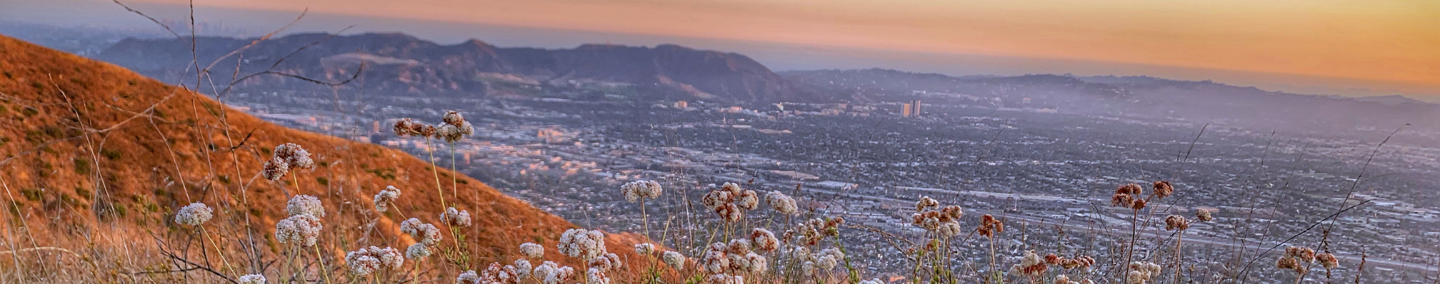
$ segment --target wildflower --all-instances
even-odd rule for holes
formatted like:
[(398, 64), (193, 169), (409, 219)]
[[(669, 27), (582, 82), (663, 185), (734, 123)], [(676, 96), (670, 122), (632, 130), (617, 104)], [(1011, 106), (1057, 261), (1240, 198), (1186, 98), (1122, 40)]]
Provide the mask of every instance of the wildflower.
[(1327, 252), (1328, 253), (1321, 253), (1316, 255), (1316, 259), (1322, 266), (1328, 270), (1338, 267), (1338, 259), (1333, 255)]
[(1169, 215), (1165, 220), (1166, 226), (1166, 230), (1178, 230), (1183, 231), (1189, 228), (1189, 221), (1185, 217), (1177, 215)]
[(816, 264), (821, 268), (828, 271), (834, 269), (838, 264), (838, 260), (834, 256), (828, 255), (824, 255), (816, 258)]
[(590, 268), (587, 273), (587, 283), (598, 284), (609, 284), (611, 280), (604, 272), (603, 270), (596, 268)]
[(816, 268), (817, 264), (813, 261), (805, 261), (801, 266), (803, 275), (810, 276), (814, 276), (816, 273)]
[(563, 267), (551, 261), (546, 261), (536, 267), (532, 273), (534, 277), (538, 278), (542, 284), (559, 284), (570, 280), (575, 275), (572, 267)]
[(374, 196), (374, 201), (377, 212), (386, 212), (389, 206), (393, 204), (398, 198), (401, 191), (393, 186), (387, 186), (387, 188), (381, 191)]
[(522, 258), (515, 261), (513, 265), (515, 269), (517, 278), (522, 279), (529, 278), (532, 270), (532, 264), (527, 260)]
[(1208, 222), (1213, 220), (1212, 214), (1209, 210), (1205, 209), (1198, 209), (1196, 213), (1196, 218), (1201, 222)]
[(1133, 262), (1129, 264), (1130, 271), (1126, 278), (1127, 284), (1143, 284), (1148, 282), (1152, 278), (1160, 274), (1162, 269), (1159, 265), (1152, 262)]
[(423, 125), (418, 128), (418, 136), (425, 137), (435, 137), (437, 130), (434, 126), (427, 125)]
[(735, 203), (726, 203), (714, 209), (716, 214), (720, 216), (722, 220), (732, 223), (737, 222), (744, 216)]
[(946, 222), (942, 223), (937, 227), (935, 231), (944, 237), (953, 237), (960, 234), (962, 229), (959, 223), (954, 221), (950, 222)]
[(1018, 275), (1023, 275), (1027, 277), (1038, 277), (1044, 273), (1048, 268), (1047, 264), (1042, 261), (1041, 257), (1032, 250), (1025, 252), (1021, 262), (1012, 267), (1012, 274), (1018, 271)]
[(467, 120), (466, 122), (462, 122), (461, 125), (457, 126), (461, 134), (467, 136), (473, 135), (474, 131), (474, 129), (472, 125)]
[(654, 245), (649, 243), (635, 244), (635, 250), (637, 254), (644, 255), (649, 255), (654, 253)]
[(544, 251), (544, 247), (538, 244), (530, 243), (525, 243), (520, 245), (521, 254), (529, 258), (533, 259), (537, 259), (543, 257)]
[(240, 276), (237, 281), (241, 284), (265, 284), (267, 280), (263, 275), (257, 274), (247, 274), (249, 275)]
[(380, 269), (382, 264), (379, 259), (371, 255), (364, 249), (361, 250), (347, 253), (346, 258), (347, 265), (353, 274), (359, 276), (365, 276)]
[(996, 234), (1003, 232), (1004, 227), (1003, 223), (989, 214), (987, 214), (982, 216), (982, 222), (980, 228), (977, 229), (978, 233), (982, 236), (993, 239)]
[(298, 245), (304, 247), (313, 246), (316, 242), (320, 231), (323, 227), (318, 218), (312, 215), (305, 214), (291, 216), (276, 223), (276, 238), (282, 243), (286, 243)]
[(418, 218), (411, 218), (404, 221), (402, 221), (400, 228), (402, 232), (408, 234), (422, 243), (428, 246), (432, 246), (437, 244), (442, 240), (441, 232), (438, 228), (431, 224), (422, 223)]
[(939, 202), (927, 196), (922, 196), (918, 202), (917, 200), (916, 209), (917, 212), (923, 211), (925, 208), (938, 206)]
[(1146, 206), (1147, 201), (1142, 199), (1136, 199), (1133, 203), (1131, 207), (1131, 209), (1138, 210), (1144, 209)]
[(732, 276), (727, 274), (716, 274), (709, 276), (706, 280), (706, 284), (743, 284), (743, 280), (742, 276), (736, 275)]
[(308, 195), (296, 195), (287, 202), (286, 208), (290, 216), (302, 215), (303, 214), (319, 217), (325, 217), (325, 211), (318, 198)]
[(178, 211), (175, 217), (175, 222), (183, 225), (198, 226), (212, 218), (212, 209), (202, 203), (197, 202), (183, 207)]
[(832, 248), (828, 248), (826, 249), (821, 251), (820, 254), (830, 256), (836, 259), (837, 260), (842, 260), (845, 258), (845, 254), (843, 252), (838, 249)]
[(264, 164), (262, 172), (262, 176), (273, 181), (279, 181), (289, 170), (289, 163), (278, 157), (272, 157), (272, 159)]
[(371, 246), (368, 251), (372, 256), (376, 256), (384, 267), (388, 269), (399, 269), (403, 264), (405, 259), (403, 255), (396, 249), (389, 247), (382, 248)]
[(1137, 184), (1131, 183), (1132, 184), (1127, 184), (1120, 187), (1118, 193), (1123, 193), (1136, 196), (1143, 194), (1143, 188)]
[(408, 247), (406, 251), (406, 258), (417, 260), (422, 259), (431, 255), (431, 251), (429, 250), (428, 246), (422, 243), (417, 243)]
[(737, 198), (736, 202), (737, 206), (746, 210), (752, 210), (756, 208), (759, 204), (759, 200), (758, 193), (753, 190), (744, 190)]
[[(960, 206), (956, 205), (951, 205), (942, 208), (941, 210), (942, 216), (951, 220), (957, 220), (964, 216), (963, 210)], [(941, 221), (947, 221), (946, 219)]]
[(794, 259), (806, 260), (810, 260), (813, 258), (806, 247), (801, 246), (791, 249), (790, 254)]
[(402, 118), (404, 119), (397, 120), (394, 124), (393, 129), (396, 135), (402, 137), (410, 136), (419, 135), (419, 124), (414, 122), (411, 118)]
[(445, 113), (442, 117), (442, 121), (446, 124), (454, 126), (461, 126), (465, 121), (462, 115), (456, 111), (450, 110)]
[(877, 278), (872, 279), (864, 280), (859, 281), (859, 284), (886, 284), (888, 283), (884, 282)]
[(789, 215), (797, 212), (798, 208), (796, 201), (792, 198), (778, 191), (772, 191), (766, 194), (766, 198), (768, 205), (774, 210), (783, 214)]
[(752, 252), (745, 255), (744, 258), (748, 264), (746, 272), (752, 274), (759, 274), (767, 272), (768, 270), (767, 258), (758, 254)]
[(607, 253), (600, 255), (593, 258), (589, 261), (589, 267), (598, 267), (602, 269), (602, 271), (610, 271), (618, 268), (622, 266), (623, 264), (617, 254), (611, 253)]
[(570, 229), (563, 233), (558, 245), (558, 250), (561, 254), (586, 260), (592, 259), (605, 253), (604, 235), (598, 230)]
[(718, 242), (710, 245), (702, 256), (701, 262), (707, 272), (713, 274), (721, 273), (730, 266), (730, 262), (726, 253), (727, 247), (723, 242)]
[(659, 198), (663, 189), (659, 183), (651, 180), (639, 180), (624, 184), (621, 188), (627, 200), (631, 202), (636, 202), (637, 200), (646, 198), (651, 199)]
[(443, 124), (436, 128), (435, 136), (444, 140), (449, 143), (453, 143), (463, 139), (463, 133), (456, 126), (447, 124)]
[(735, 254), (742, 255), (746, 254), (750, 252), (752, 247), (750, 241), (747, 239), (732, 239), (726, 246), (726, 252), (730, 254)]
[(742, 188), (737, 184), (731, 182), (727, 182), (722, 185), (721, 190), (728, 193), (732, 196), (737, 196), (741, 194)]
[(481, 284), (480, 278), (478, 274), (473, 270), (469, 270), (459, 275), (456, 280), (456, 284)]
[(712, 190), (702, 197), (701, 202), (707, 209), (714, 210), (726, 204), (730, 204), (733, 200), (733, 197), (729, 191), (721, 190)]
[(1126, 284), (1143, 284), (1147, 283), (1148, 279), (1149, 279), (1148, 274), (1137, 270), (1133, 270), (1129, 272), (1126, 278)]
[(470, 214), (466, 210), (458, 210), (453, 207), (448, 207), (440, 216), (441, 223), (453, 227), (468, 227), (472, 224)]
[(313, 161), (307, 151), (297, 144), (291, 143), (284, 143), (276, 147), (273, 152), (273, 157), (285, 161), (289, 169), (312, 169), (314, 165)]
[(1170, 182), (1166, 181), (1155, 181), (1152, 187), (1155, 197), (1162, 199), (1169, 196), (1173, 194), (1174, 189)]
[(779, 241), (771, 231), (763, 228), (754, 228), (750, 236), (750, 242), (754, 247), (754, 249), (764, 252), (772, 252), (778, 249)]
[(1056, 284), (1078, 284), (1078, 282), (1070, 281), (1068, 276), (1062, 275), (1057, 275), (1053, 283)]
[(678, 252), (674, 251), (667, 251), (662, 254), (662, 260), (663, 262), (677, 270), (683, 270), (684, 265), (686, 261), (684, 256)]

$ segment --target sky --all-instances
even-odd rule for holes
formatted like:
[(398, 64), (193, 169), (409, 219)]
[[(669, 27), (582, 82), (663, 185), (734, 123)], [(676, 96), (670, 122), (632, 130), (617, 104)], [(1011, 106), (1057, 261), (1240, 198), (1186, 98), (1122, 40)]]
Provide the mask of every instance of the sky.
[[(1143, 75), (1192, 80), (1208, 80), (1293, 92), (1362, 96), (1401, 94), (1432, 101), (1440, 100), (1440, 0), (1388, 0), (1384, 1), (1306, 0), (1233, 1), (1109, 0), (1069, 1), (1035, 0), (431, 0), (196, 0), (200, 18), (242, 26), (275, 27), (307, 8), (310, 14), (296, 30), (335, 30), (356, 24), (349, 32), (399, 31), (442, 42), (458, 42), (472, 37), (503, 46), (568, 47), (590, 42), (646, 45), (677, 43), (697, 48), (734, 51), (749, 55), (775, 70), (876, 67), (960, 75), (986, 74), (1007, 75), (1042, 73), (1089, 75)], [(0, 0), (0, 18), (73, 23), (79, 10), (97, 14), (83, 20), (98, 23), (143, 21), (106, 0)], [(130, 0), (140, 7), (153, 7), (162, 19), (186, 16), (172, 4), (185, 4), (187, 0)]]

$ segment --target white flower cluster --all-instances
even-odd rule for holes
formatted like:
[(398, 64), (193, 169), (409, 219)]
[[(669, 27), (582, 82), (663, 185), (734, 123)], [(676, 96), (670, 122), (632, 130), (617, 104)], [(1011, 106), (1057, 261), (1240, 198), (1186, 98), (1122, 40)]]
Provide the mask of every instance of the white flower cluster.
[(406, 251), (406, 257), (410, 259), (416, 260), (420, 260), (432, 254), (428, 246), (422, 243), (415, 243), (408, 247)]
[(640, 255), (645, 256), (652, 254), (655, 252), (653, 244), (647, 243), (635, 244), (635, 249), (636, 253)]
[(296, 195), (287, 202), (286, 208), (290, 216), (303, 215), (307, 214), (316, 217), (325, 217), (325, 211), (319, 199), (313, 196), (307, 195)]
[(411, 218), (401, 222), (400, 227), (401, 231), (409, 235), (421, 243), (427, 246), (434, 246), (440, 243), (442, 239), (442, 232), (435, 226), (431, 224), (422, 223), (418, 218)]
[(533, 269), (532, 265), (528, 260), (524, 259), (517, 259), (513, 265), (517, 274), (516, 274), (519, 279), (524, 279), (529, 277)]
[(783, 214), (790, 215), (795, 214), (798, 210), (797, 202), (792, 198), (778, 191), (772, 191), (766, 194), (766, 200), (769, 206), (774, 210)]
[(886, 284), (888, 283), (884, 282), (877, 278), (874, 279), (864, 280), (859, 281), (859, 284)]
[(359, 276), (365, 276), (381, 269), (400, 269), (405, 259), (397, 249), (387, 247), (383, 248), (373, 246), (348, 253), (345, 258), (348, 266), (353, 274)]
[(725, 248), (725, 255), (729, 264), (728, 267), (732, 272), (741, 273), (760, 273), (768, 270), (767, 259), (751, 251), (752, 247), (749, 240), (745, 239), (733, 239)]
[(678, 252), (674, 251), (665, 251), (662, 255), (662, 260), (663, 262), (677, 270), (683, 270), (686, 261), (686, 257)]
[(1057, 275), (1054, 282), (1052, 283), (1059, 284), (1080, 284), (1080, 282), (1070, 280), (1069, 276), (1063, 275)]
[(589, 262), (589, 266), (593, 268), (598, 268), (606, 272), (619, 268), (623, 265), (618, 255), (613, 253), (606, 253), (592, 258)]
[(944, 207), (936, 210), (930, 208), (939, 207), (939, 202), (927, 196), (923, 196), (916, 204), (916, 213), (912, 214), (912, 225), (917, 226), (936, 233), (943, 237), (952, 237), (960, 234), (963, 230), (959, 223), (959, 219), (963, 216), (963, 210), (958, 206), (953, 205)]
[(612, 281), (605, 273), (605, 271), (598, 268), (590, 268), (587, 272), (587, 283), (594, 284), (608, 284)]
[(705, 271), (711, 274), (719, 274), (724, 273), (726, 269), (730, 267), (729, 259), (726, 252), (729, 246), (722, 242), (717, 242), (710, 245), (701, 257), (701, 263), (705, 269)]
[(662, 194), (662, 188), (660, 184), (652, 180), (636, 180), (622, 185), (621, 188), (628, 202), (635, 202), (642, 199), (656, 199)]
[(453, 207), (448, 207), (440, 216), (441, 223), (453, 227), (469, 227), (472, 223), (471, 217), (467, 210), (458, 210)]
[(1162, 272), (1161, 266), (1152, 262), (1133, 262), (1129, 264), (1130, 271), (1126, 278), (1126, 284), (1146, 284), (1152, 277), (1157, 276)]
[(478, 274), (473, 270), (469, 270), (457, 276), (456, 284), (481, 284), (480, 278)]
[(451, 110), (446, 112), (442, 118), (442, 122), (435, 131), (435, 136), (451, 143), (461, 140), (463, 137), (472, 135), (474, 130), (472, 125), (464, 119), (462, 115), (455, 111)]
[(197, 202), (183, 207), (178, 211), (175, 217), (175, 222), (183, 225), (194, 226), (199, 226), (212, 218), (212, 209), (202, 203)]
[(818, 252), (812, 256), (818, 266), (825, 270), (832, 270), (839, 265), (840, 261), (844, 260), (844, 253), (837, 249), (833, 248), (828, 248)]
[(739, 275), (717, 274), (712, 275), (706, 279), (706, 284), (744, 284), (743, 277)]
[(567, 266), (562, 266), (550, 261), (545, 261), (540, 265), (535, 267), (531, 275), (544, 284), (561, 284), (568, 281), (574, 277), (574, 269)]
[(1012, 265), (1008, 274), (1013, 275), (1027, 277), (1038, 277), (1044, 273), (1045, 269), (1040, 256), (1032, 250), (1024, 252), (1023, 257), (1019, 263)]
[(533, 243), (525, 243), (520, 245), (521, 254), (529, 258), (534, 259), (538, 259), (543, 257), (544, 251), (544, 247), (541, 245)]
[(558, 252), (564, 255), (581, 259), (582, 260), (591, 260), (606, 253), (604, 235), (598, 230), (571, 229), (564, 232), (561, 237), (557, 246)]
[(268, 179), (277, 181), (291, 170), (298, 169), (313, 169), (314, 165), (314, 161), (310, 158), (310, 154), (299, 145), (292, 143), (286, 143), (277, 146), (273, 151), (271, 160), (266, 163), (261, 174)]
[(374, 196), (374, 201), (375, 207), (378, 212), (387, 212), (389, 206), (393, 205), (402, 192), (397, 188), (393, 186), (387, 186), (387, 188), (381, 191)]
[(779, 241), (774, 234), (774, 233), (769, 230), (762, 228), (754, 228), (749, 238), (750, 243), (753, 245), (754, 249), (764, 252), (772, 252), (779, 248)]
[(741, 209), (748, 210), (754, 209), (758, 204), (758, 194), (752, 190), (743, 190), (738, 184), (727, 182), (719, 189), (713, 190), (702, 197), (702, 204), (714, 212), (727, 222), (737, 222), (743, 217), (743, 213)]
[(238, 282), (241, 284), (265, 284), (267, 280), (263, 275), (257, 274), (249, 274), (247, 275), (243, 275), (238, 278)]
[(293, 215), (276, 223), (276, 238), (282, 243), (286, 243), (306, 247), (313, 246), (317, 241), (320, 231), (323, 227), (319, 218), (308, 214)]

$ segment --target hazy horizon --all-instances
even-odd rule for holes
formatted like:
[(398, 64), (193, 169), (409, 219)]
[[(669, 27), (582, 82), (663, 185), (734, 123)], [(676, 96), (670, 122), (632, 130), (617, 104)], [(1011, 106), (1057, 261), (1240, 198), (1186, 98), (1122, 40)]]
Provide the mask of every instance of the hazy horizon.
[[(678, 44), (693, 48), (734, 52), (749, 56), (776, 71), (821, 69), (856, 69), (879, 68), (959, 76), (974, 75), (1073, 74), (1079, 76), (1147, 76), (1183, 80), (1209, 80), (1239, 86), (1254, 86), (1265, 90), (1319, 95), (1368, 96), (1402, 95), (1426, 101), (1440, 101), (1440, 76), (1435, 76), (1436, 82), (1402, 82), (1350, 77), (1171, 65), (1151, 63), (987, 53), (983, 51), (957, 52), (816, 43), (801, 43), (755, 39), (604, 30), (591, 27), (547, 27), (517, 23), (476, 23), (438, 17), (431, 19), (413, 19), (402, 15), (380, 16), (350, 13), (321, 1), (296, 1), (301, 8), (276, 7), (274, 2), (260, 1), (271, 6), (246, 7), (230, 1), (197, 2), (197, 20), (223, 23), (233, 28), (254, 33), (275, 28), (292, 19), (306, 6), (310, 6), (309, 16), (288, 32), (334, 32), (350, 25), (356, 25), (347, 34), (371, 32), (401, 32), (444, 44), (451, 44), (474, 38), (499, 46), (519, 46), (553, 48), (566, 48), (588, 43), (605, 43), (652, 46), (660, 44)], [(160, 28), (108, 1), (93, 0), (63, 0), (43, 3), (18, 3), (15, 8), (0, 10), (0, 18), (23, 22), (65, 26), (76, 22), (65, 17), (86, 16), (86, 25), (136, 29)], [(184, 5), (145, 3), (128, 3), (158, 18), (181, 21), (186, 17)], [(1430, 73), (1416, 72), (1412, 78), (1429, 78)], [(1428, 39), (1414, 39), (1423, 45)], [(1422, 54), (1417, 59), (1428, 59)]]

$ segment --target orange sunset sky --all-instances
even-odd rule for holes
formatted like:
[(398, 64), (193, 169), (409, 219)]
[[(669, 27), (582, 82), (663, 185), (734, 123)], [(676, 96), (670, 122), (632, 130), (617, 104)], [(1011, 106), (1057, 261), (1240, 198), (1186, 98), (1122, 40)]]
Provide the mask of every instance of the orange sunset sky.
[[(308, 8), (310, 12), (465, 23), (760, 42), (917, 53), (964, 54), (1179, 67), (1191, 70), (1289, 78), (1284, 84), (1313, 84), (1374, 91), (1355, 95), (1411, 94), (1433, 100), (1440, 94), (1440, 0), (1361, 1), (1309, 0), (1237, 1), (1101, 0), (1083, 1), (1015, 0), (998, 1), (930, 0), (401, 0), (196, 0), (196, 5), (292, 12)], [(133, 0), (154, 3), (182, 3), (186, 0)], [(1067, 73), (1062, 67), (1052, 73)]]

